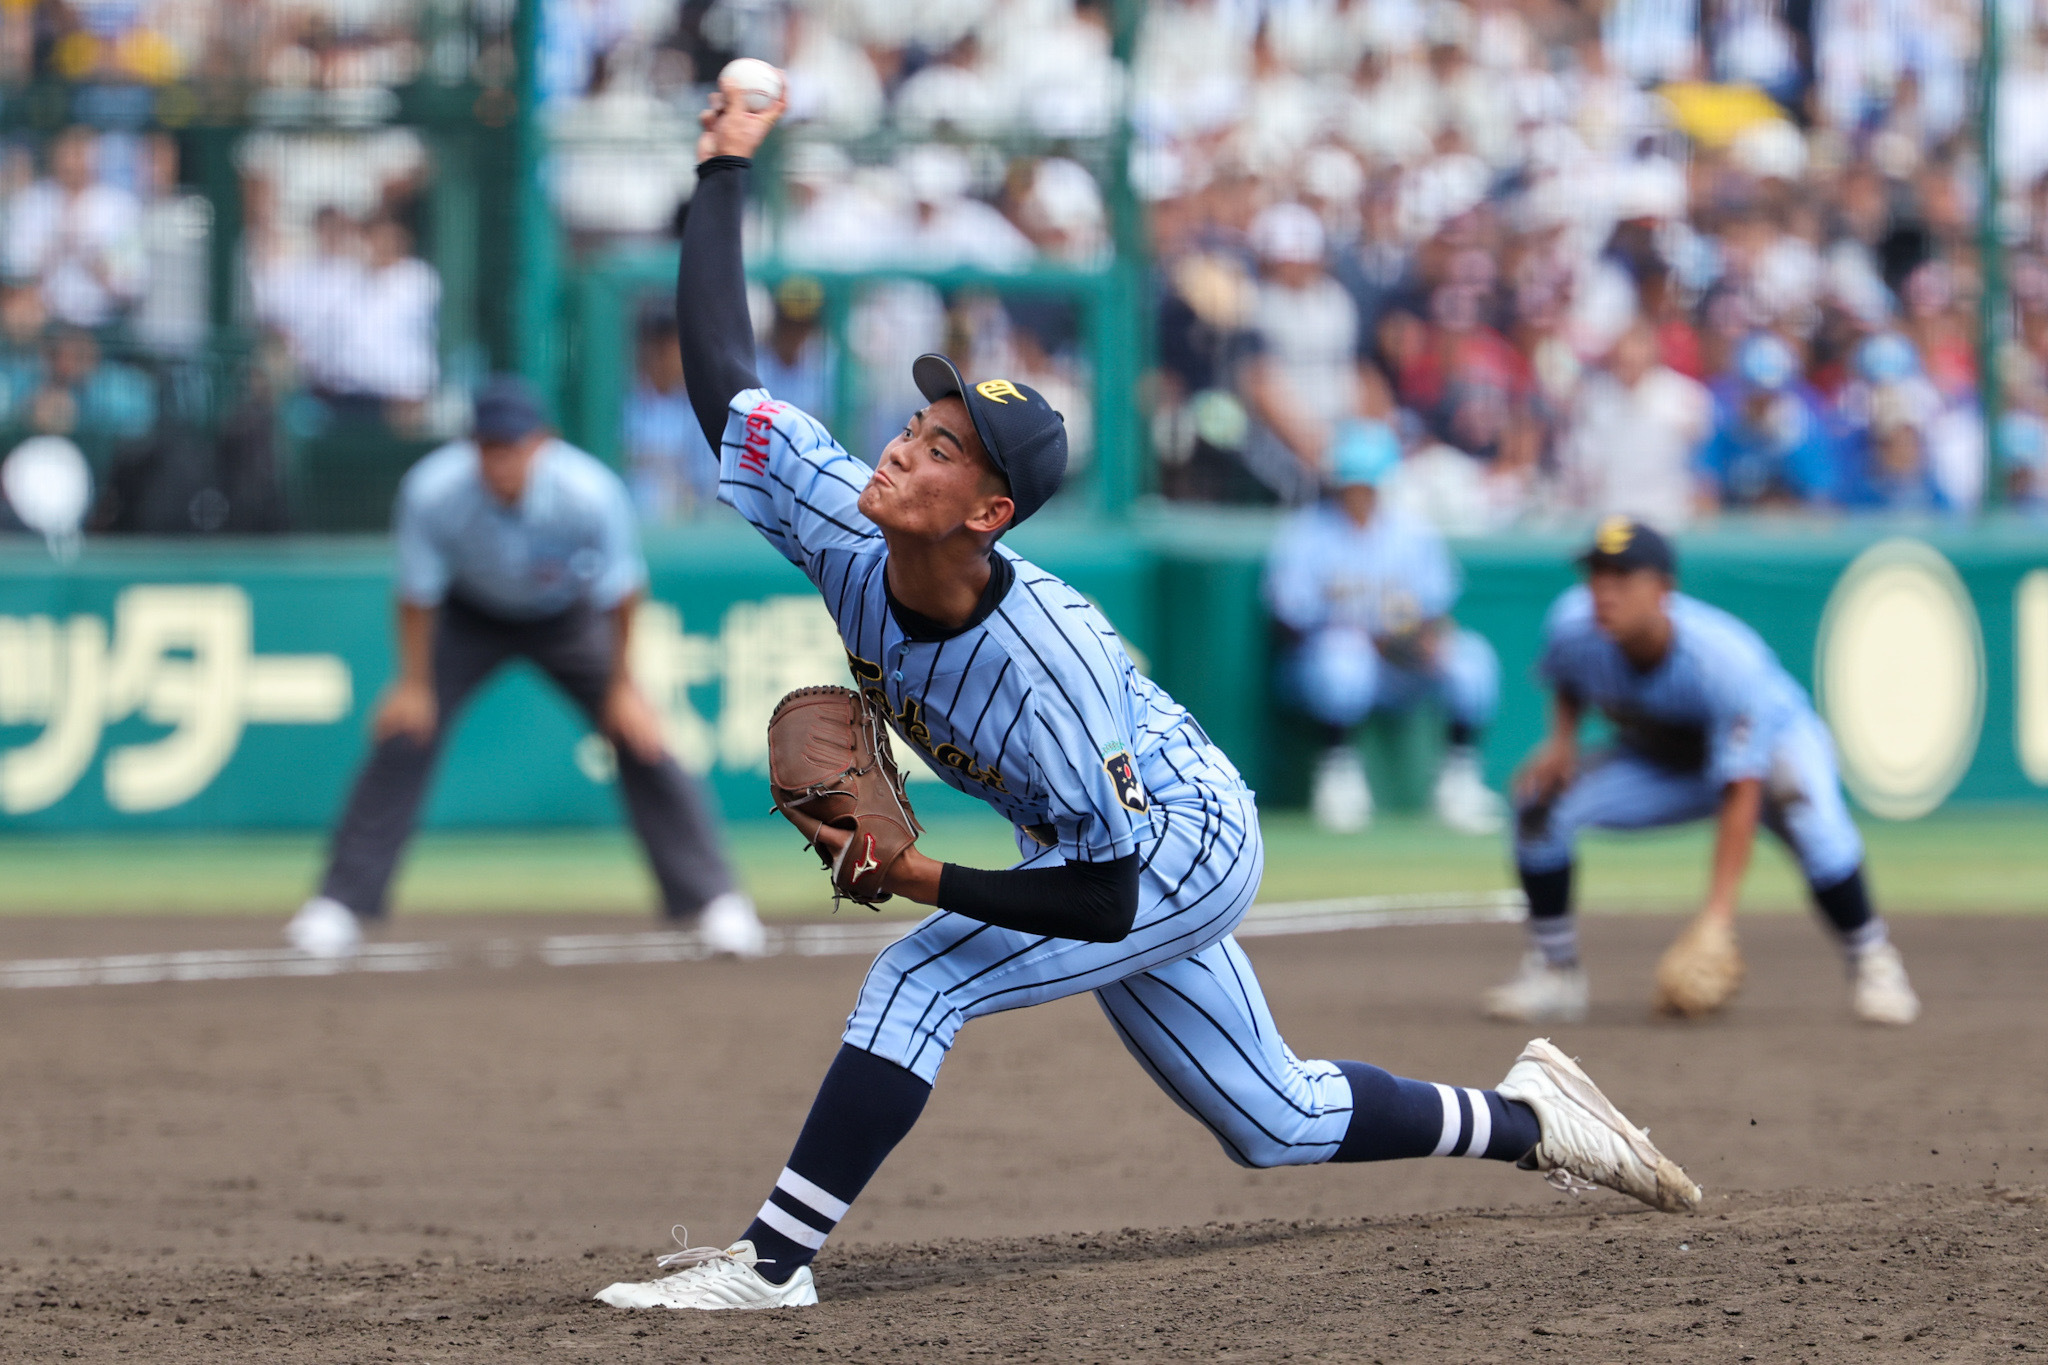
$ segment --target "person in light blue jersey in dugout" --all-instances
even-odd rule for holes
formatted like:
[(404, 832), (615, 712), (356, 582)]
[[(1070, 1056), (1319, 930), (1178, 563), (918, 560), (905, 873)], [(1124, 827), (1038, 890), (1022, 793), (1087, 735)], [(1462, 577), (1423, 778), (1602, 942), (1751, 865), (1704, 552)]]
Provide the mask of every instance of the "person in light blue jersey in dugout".
[(1496, 832), (1504, 821), (1504, 803), (1484, 784), (1476, 743), (1497, 708), (1499, 660), (1485, 637), (1458, 627), (1449, 615), (1462, 586), (1457, 566), (1435, 528), (1386, 504), (1379, 491), (1400, 463), (1399, 442), (1390, 428), (1375, 420), (1340, 425), (1331, 451), (1330, 496), (1297, 512), (1284, 524), (1269, 556), (1265, 586), (1268, 607), (1290, 639), (1281, 664), (1280, 692), (1323, 728), (1325, 748), (1314, 775), (1311, 806), (1319, 825), (1337, 832), (1356, 832), (1370, 823), (1374, 801), (1352, 733), (1374, 711), (1400, 711), (1434, 698), (1447, 716), (1447, 745), (1434, 790), (1435, 810), (1448, 826), (1474, 835)]

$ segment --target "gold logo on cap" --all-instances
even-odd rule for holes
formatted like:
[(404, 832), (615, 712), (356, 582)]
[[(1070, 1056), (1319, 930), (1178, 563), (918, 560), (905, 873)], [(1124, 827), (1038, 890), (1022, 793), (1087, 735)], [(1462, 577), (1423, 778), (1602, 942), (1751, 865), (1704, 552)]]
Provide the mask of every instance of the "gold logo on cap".
[(975, 385), (976, 391), (990, 401), (1006, 405), (1011, 397), (1028, 403), (1027, 398), (1010, 380), (987, 380)]
[(1597, 551), (1604, 555), (1619, 555), (1627, 550), (1633, 538), (1633, 526), (1626, 517), (1610, 517), (1601, 523), (1596, 533), (1595, 542)]

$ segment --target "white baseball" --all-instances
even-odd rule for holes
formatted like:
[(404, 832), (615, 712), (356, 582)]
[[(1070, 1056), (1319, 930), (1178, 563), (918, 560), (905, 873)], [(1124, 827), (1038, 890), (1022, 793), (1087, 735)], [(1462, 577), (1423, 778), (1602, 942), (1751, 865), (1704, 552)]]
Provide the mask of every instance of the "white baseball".
[(754, 113), (769, 109), (781, 96), (784, 87), (781, 74), (767, 62), (757, 58), (743, 57), (732, 61), (721, 71), (718, 83), (721, 89), (745, 97), (745, 107)]

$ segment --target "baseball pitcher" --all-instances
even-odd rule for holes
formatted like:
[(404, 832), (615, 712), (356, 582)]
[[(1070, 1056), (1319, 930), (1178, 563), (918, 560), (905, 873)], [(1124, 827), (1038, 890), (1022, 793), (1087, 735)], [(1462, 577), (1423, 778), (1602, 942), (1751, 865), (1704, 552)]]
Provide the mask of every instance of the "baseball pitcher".
[(1107, 622), (1077, 591), (1000, 543), (1057, 491), (1068, 459), (1064, 420), (1034, 390), (998, 377), (971, 383), (937, 354), (918, 359), (913, 376), (927, 401), (871, 466), (852, 458), (815, 419), (761, 389), (755, 374), (739, 241), (750, 156), (784, 108), (780, 101), (757, 113), (720, 92), (703, 118), (699, 178), (682, 245), (677, 301), (690, 394), (721, 461), (721, 495), (812, 580), (839, 626), (862, 707), (895, 730), (945, 782), (983, 801), (1016, 828), (1020, 862), (1001, 871), (940, 864), (920, 852), (852, 700), (794, 693), (771, 735), (773, 783), (847, 895), (907, 897), (937, 910), (873, 963), (802, 1131), (752, 1223), (727, 1247), (686, 1248), (661, 1259), (677, 1272), (655, 1282), (612, 1284), (597, 1297), (618, 1308), (749, 1309), (815, 1304), (810, 1262), (921, 1111), (959, 1029), (979, 1016), (1091, 991), (1136, 1062), (1240, 1164), (1255, 1167), (1432, 1156), (1483, 1157), (1597, 1181), (1668, 1211), (1692, 1207), (1699, 1191), (1553, 1046), (1534, 1040), (1493, 1091), (1409, 1081), (1356, 1061), (1298, 1060), (1281, 1039), (1248, 960), (1230, 935), (1258, 889), (1263, 855), (1253, 794), (1189, 715), (1135, 669)]

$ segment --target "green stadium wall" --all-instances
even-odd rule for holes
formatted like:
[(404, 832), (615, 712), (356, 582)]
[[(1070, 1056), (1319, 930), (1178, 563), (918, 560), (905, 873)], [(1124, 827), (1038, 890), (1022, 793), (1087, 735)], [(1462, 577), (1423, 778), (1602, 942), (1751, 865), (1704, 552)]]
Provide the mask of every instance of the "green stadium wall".
[[(369, 715), (393, 668), (388, 545), (373, 539), (192, 543), (92, 542), (78, 560), (59, 564), (28, 540), (0, 547), (0, 827), (16, 831), (313, 828), (332, 820), (365, 748)], [(1908, 819), (1947, 800), (2048, 800), (2048, 537), (2020, 524), (1953, 533), (1793, 526), (1697, 534), (1681, 541), (1684, 588), (1751, 621), (1804, 685), (1821, 687), (1857, 799), (1880, 816)], [(1259, 572), (1273, 516), (1217, 512), (1025, 527), (1016, 547), (1096, 600), (1146, 669), (1190, 709), (1272, 805), (1300, 804), (1313, 737), (1272, 700), (1274, 641), (1259, 601)], [(709, 776), (730, 818), (767, 813), (762, 727), (773, 701), (792, 686), (846, 679), (835, 635), (804, 579), (740, 524), (714, 521), (650, 541), (651, 595), (636, 632), (634, 665), (687, 765)], [(460, 719), (429, 803), (428, 823), (442, 827), (578, 825), (617, 819), (606, 749), (551, 687), (522, 666), (493, 681)], [(1458, 545), (1467, 581), (1458, 617), (1493, 641), (1503, 660), (1503, 709), (1485, 744), (1488, 772), (1500, 781), (1541, 733), (1547, 701), (1531, 676), (1546, 608), (1573, 581), (1566, 538), (1519, 538)], [(1421, 721), (1380, 727), (1365, 742), (1392, 805), (1412, 804), (1423, 790), (1435, 727)], [(928, 811), (974, 807), (932, 780), (912, 787)]]

